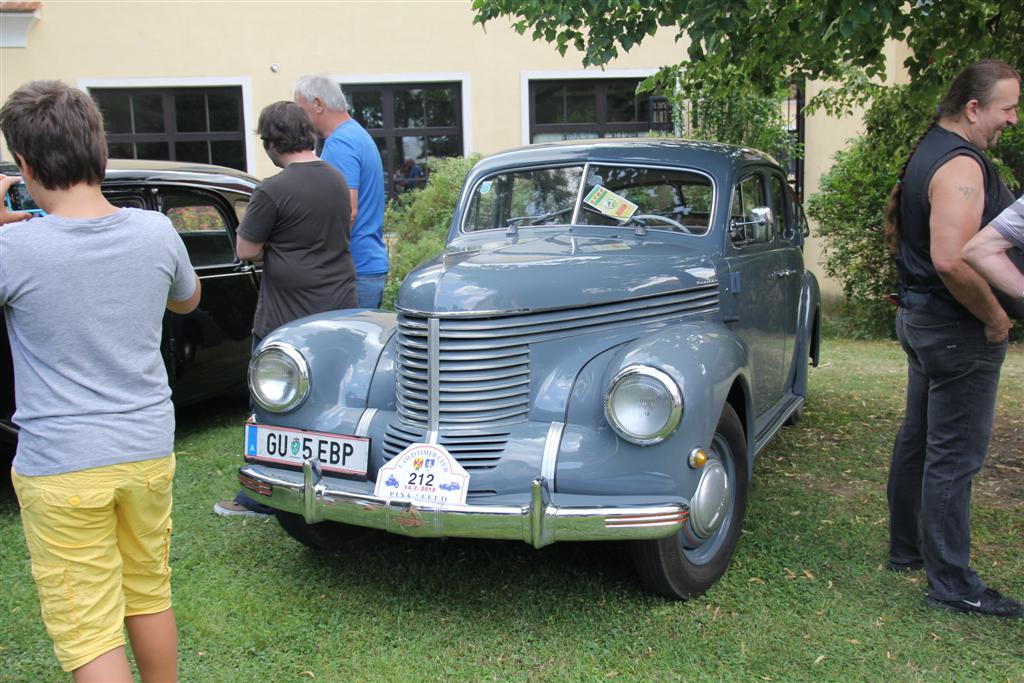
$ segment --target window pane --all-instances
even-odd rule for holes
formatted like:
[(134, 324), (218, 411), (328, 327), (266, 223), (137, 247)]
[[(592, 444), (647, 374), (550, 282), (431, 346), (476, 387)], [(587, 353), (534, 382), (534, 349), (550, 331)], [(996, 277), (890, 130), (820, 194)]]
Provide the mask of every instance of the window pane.
[(132, 95), (134, 122), (134, 133), (160, 133), (165, 131), (163, 104), (163, 98), (161, 94), (155, 93), (142, 93)]
[(635, 122), (640, 120), (637, 111), (637, 97), (635, 93), (636, 82), (630, 81), (608, 83), (607, 112), (609, 122)]
[[(596, 189), (608, 196), (607, 191), (636, 205), (634, 216), (641, 216), (648, 230), (662, 230), (692, 234), (704, 234), (709, 230), (710, 222), (712, 184), (707, 177), (692, 172), (638, 167), (612, 167), (592, 166), (583, 191), (585, 197)], [(625, 221), (601, 212), (599, 203), (591, 208), (581, 207), (579, 223), (589, 225), (625, 225)]]
[(177, 130), (181, 132), (207, 132), (206, 98), (203, 92), (179, 92), (174, 97), (175, 111)]
[(208, 92), (207, 96), (211, 131), (226, 132), (240, 132), (242, 128), (240, 105), (240, 94), (236, 91), (226, 91), (217, 90)]
[(365, 128), (384, 128), (383, 103), (383, 96), (381, 90), (357, 90), (346, 94), (351, 116), (357, 120)]
[(142, 159), (169, 160), (170, 159), (168, 142), (141, 142), (135, 143), (136, 153), (135, 158)]
[(131, 126), (130, 95), (125, 93), (94, 92), (94, 98), (104, 117), (105, 130), (109, 134), (128, 133), (132, 132)]
[(583, 169), (579, 166), (506, 173), (489, 177), (475, 187), (463, 229), (469, 231), (506, 228), (510, 223), (521, 227), (545, 225), (564, 225), (570, 222)]
[(596, 122), (597, 118), (596, 107), (596, 97), (595, 86), (591, 84), (574, 84), (566, 86), (566, 110), (568, 123), (583, 123)]
[(395, 89), (394, 96), (395, 128), (409, 128), (422, 127), (426, 126), (425, 114), (424, 91), (420, 89), (413, 89), (403, 90)]
[(462, 154), (461, 143), (461, 136), (431, 136), (427, 138), (427, 145), (426, 156), (435, 158), (442, 157), (458, 156)]
[(241, 170), (245, 170), (245, 160), (244, 145), (242, 141), (213, 141), (210, 143), (211, 151), (211, 163)]
[(425, 96), (426, 118), (426, 125), (436, 127), (457, 126), (456, 113), (456, 93), (454, 88), (434, 88), (426, 91)]
[(175, 144), (176, 160), (203, 163), (210, 163), (209, 149), (207, 141), (190, 141), (186, 142), (179, 142)]
[(566, 119), (564, 108), (564, 86), (560, 84), (543, 84), (535, 86), (535, 119), (537, 124), (549, 124), (564, 123)]
[(132, 143), (108, 143), (108, 154), (109, 158), (124, 159), (130, 159), (134, 158)]
[(399, 166), (403, 165), (406, 159), (420, 159), (424, 157), (426, 146), (424, 137), (412, 136), (404, 136), (399, 138), (399, 157), (396, 161)]

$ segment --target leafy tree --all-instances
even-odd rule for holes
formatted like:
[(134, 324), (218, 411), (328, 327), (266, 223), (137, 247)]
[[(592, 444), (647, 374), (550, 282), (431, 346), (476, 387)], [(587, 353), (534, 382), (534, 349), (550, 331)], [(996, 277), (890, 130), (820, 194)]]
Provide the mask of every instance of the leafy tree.
[(912, 55), (904, 62), (913, 83), (908, 98), (919, 103), (935, 99), (950, 79), (963, 65), (984, 57), (999, 56), (1012, 64), (1024, 63), (1024, 15), (1017, 0), (722, 0), (474, 0), (475, 22), (482, 24), (499, 17), (510, 17), (517, 32), (553, 43), (563, 55), (570, 46), (582, 52), (584, 65), (602, 66), (659, 30), (674, 30), (676, 39), (689, 38), (686, 55), (678, 64), (665, 66), (658, 75), (664, 87), (680, 82), (684, 90), (730, 94), (738, 81), (770, 95), (790, 81), (806, 79), (840, 81), (843, 87), (828, 90), (810, 106), (826, 106), (833, 114), (870, 99), (886, 76), (885, 44), (891, 40), (907, 43)]

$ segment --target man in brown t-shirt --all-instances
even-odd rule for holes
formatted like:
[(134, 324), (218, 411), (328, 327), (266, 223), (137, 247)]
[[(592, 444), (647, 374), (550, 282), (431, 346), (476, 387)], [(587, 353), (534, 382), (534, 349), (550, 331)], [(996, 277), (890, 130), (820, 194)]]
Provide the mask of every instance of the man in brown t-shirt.
[[(342, 174), (314, 154), (315, 133), (305, 112), (293, 102), (282, 101), (269, 105), (261, 113), (257, 129), (268, 155), (283, 171), (263, 182), (255, 191), (237, 232), (235, 249), (241, 260), (263, 260), (263, 271), (253, 330), (255, 348), (264, 337), (278, 327), (301, 317), (327, 311), (357, 307), (355, 271), (349, 248), (351, 206), (347, 184)], [(213, 511), (223, 516), (250, 516), (272, 512), (240, 492), (234, 500), (216, 503)]]

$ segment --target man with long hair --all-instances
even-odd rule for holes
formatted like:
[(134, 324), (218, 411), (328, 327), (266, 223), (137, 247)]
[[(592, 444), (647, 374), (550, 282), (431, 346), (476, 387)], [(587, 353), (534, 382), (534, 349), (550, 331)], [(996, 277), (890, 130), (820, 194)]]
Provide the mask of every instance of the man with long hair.
[(888, 563), (895, 572), (925, 568), (929, 588), (925, 601), (929, 607), (1015, 618), (1022, 613), (1021, 604), (986, 586), (969, 566), (971, 481), (984, 463), (994, 415), (997, 385), (1012, 323), (986, 282), (960, 258), (964, 244), (1014, 200), (983, 151), (995, 145), (1005, 127), (1015, 124), (1021, 77), (1012, 67), (998, 60), (985, 60), (968, 66), (954, 79), (932, 125), (913, 149), (890, 199), (888, 235), (895, 248), (901, 287), (895, 330), (908, 358), (906, 414), (894, 446), (888, 484), (890, 546)]

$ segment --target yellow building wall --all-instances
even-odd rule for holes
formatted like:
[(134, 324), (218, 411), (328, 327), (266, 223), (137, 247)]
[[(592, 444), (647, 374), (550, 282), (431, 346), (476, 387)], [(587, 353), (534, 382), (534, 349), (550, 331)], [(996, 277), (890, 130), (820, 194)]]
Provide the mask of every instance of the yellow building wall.
[[(273, 101), (291, 98), (294, 82), (305, 73), (325, 73), (343, 83), (458, 80), (463, 82), (463, 124), (466, 152), (490, 153), (525, 143), (527, 121), (523, 87), (530, 77), (640, 76), (685, 57), (684, 44), (675, 42), (672, 30), (663, 30), (602, 69), (582, 69), (581, 54), (570, 49), (563, 58), (550, 44), (517, 34), (506, 19), (490, 22), (485, 29), (474, 23), (470, 1), (425, 0), (321, 2), (63, 2), (44, 0), (37, 20), (29, 31), (27, 48), (0, 48), (0, 99), (24, 82), (35, 79), (59, 79), (80, 87), (224, 85), (241, 85), (246, 130), (253, 131), (260, 110)], [(836, 120), (817, 114), (807, 118), (805, 196), (813, 194), (835, 151), (859, 131), (859, 117)], [(249, 133), (246, 141), (250, 172), (262, 178), (276, 171)], [(837, 295), (839, 288), (825, 279), (815, 265), (821, 253), (814, 238), (808, 246), (809, 264), (819, 272), (826, 294)]]

